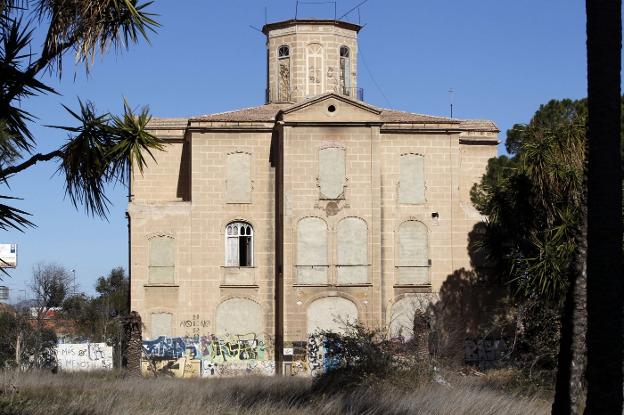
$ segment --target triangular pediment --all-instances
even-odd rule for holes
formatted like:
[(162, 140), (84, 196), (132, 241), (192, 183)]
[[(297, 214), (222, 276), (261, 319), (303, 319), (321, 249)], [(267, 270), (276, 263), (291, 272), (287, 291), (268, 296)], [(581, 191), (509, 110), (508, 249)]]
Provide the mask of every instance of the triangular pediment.
[(347, 97), (333, 93), (328, 93), (310, 99), (292, 106), (281, 111), (278, 117), (287, 122), (334, 123), (369, 123), (380, 122), (380, 118), (381, 110), (357, 100), (353, 100)]

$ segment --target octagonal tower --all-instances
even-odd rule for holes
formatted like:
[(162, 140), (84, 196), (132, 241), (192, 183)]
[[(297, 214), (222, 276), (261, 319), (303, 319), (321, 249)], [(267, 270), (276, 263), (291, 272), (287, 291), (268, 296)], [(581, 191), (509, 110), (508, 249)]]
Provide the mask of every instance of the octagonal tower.
[(363, 90), (357, 87), (357, 35), (361, 28), (359, 25), (337, 20), (289, 20), (266, 24), (263, 28), (263, 32), (267, 37), (267, 82), (266, 103), (291, 102), (299, 102), (305, 99), (325, 93), (332, 92), (347, 96), (354, 99), (363, 100)]

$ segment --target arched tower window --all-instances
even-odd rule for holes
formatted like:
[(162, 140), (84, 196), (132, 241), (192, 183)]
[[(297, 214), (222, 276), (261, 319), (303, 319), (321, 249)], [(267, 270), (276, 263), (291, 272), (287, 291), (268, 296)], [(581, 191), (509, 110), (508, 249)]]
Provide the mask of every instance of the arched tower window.
[(346, 46), (340, 46), (340, 86), (343, 94), (349, 96), (353, 96), (352, 92), (351, 83), (351, 72), (350, 49)]
[(290, 101), (290, 50), (288, 45), (281, 45), (278, 49), (278, 76), (277, 89), (278, 87), (277, 97), (280, 102)]
[(324, 69), (323, 54), (323, 47), (319, 44), (309, 44), (306, 49), (306, 96), (313, 96), (323, 93), (323, 73)]
[(227, 225), (225, 231), (225, 266), (233, 266), (248, 267), (253, 266), (253, 228), (249, 223), (236, 221), (238, 222), (232, 222)]

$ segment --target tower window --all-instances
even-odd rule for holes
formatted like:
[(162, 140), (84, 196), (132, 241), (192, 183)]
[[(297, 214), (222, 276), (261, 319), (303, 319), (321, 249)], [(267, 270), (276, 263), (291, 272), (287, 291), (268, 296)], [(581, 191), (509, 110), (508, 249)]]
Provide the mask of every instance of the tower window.
[(226, 266), (235, 266), (248, 267), (253, 266), (253, 228), (249, 223), (243, 222), (231, 222), (226, 226), (225, 235), (225, 262)]
[(347, 96), (353, 96), (351, 81), (351, 70), (350, 49), (346, 46), (340, 46), (340, 64), (339, 66), (340, 70), (339, 79), (340, 83), (341, 93)]
[(290, 55), (289, 46), (283, 45), (278, 48), (278, 69), (277, 94), (277, 98), (279, 102), (285, 102), (290, 101)]
[(279, 47), (278, 52), (278, 57), (281, 58), (286, 58), (290, 56), (289, 53), (289, 48), (287, 45), (283, 45)]

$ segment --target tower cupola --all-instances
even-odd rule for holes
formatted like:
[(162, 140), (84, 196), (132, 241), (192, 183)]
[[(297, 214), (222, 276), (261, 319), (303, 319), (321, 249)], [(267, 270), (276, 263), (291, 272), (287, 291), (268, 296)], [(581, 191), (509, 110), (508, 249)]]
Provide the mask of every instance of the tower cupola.
[(286, 102), (297, 102), (323, 93), (332, 92), (363, 101), (363, 90), (357, 87), (357, 35), (362, 26), (338, 20), (307, 20), (290, 20), (266, 24), (262, 30), (267, 37), (267, 86), (266, 99), (267, 103)]

